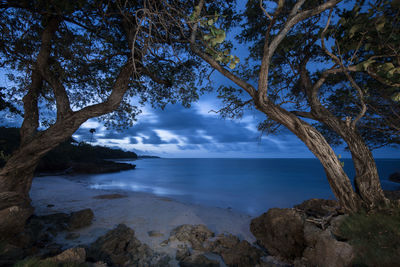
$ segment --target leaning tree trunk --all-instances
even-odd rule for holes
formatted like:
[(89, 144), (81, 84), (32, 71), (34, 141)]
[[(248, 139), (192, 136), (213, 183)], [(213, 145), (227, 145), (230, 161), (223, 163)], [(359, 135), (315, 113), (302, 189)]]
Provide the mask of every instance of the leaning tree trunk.
[(257, 103), (256, 107), (268, 116), (268, 117), (285, 126), (301, 140), (319, 160), (325, 171), (328, 181), (333, 192), (343, 209), (350, 212), (358, 211), (362, 205), (361, 200), (355, 192), (347, 175), (344, 171), (341, 163), (334, 151), (320, 132), (310, 125), (293, 114), (275, 105), (271, 102), (266, 103)]
[(59, 123), (43, 132), (39, 132), (28, 142), (23, 143), (12, 155), (5, 165), (0, 171), (0, 239), (8, 239), (21, 232), (27, 219), (32, 215), (33, 211), (29, 194), (36, 167), (41, 159), (46, 153), (71, 136), (77, 127), (71, 129), (65, 130), (65, 123)]
[(382, 189), (375, 161), (370, 150), (359, 133), (356, 127), (349, 123), (344, 122), (336, 118), (328, 111), (320, 107), (319, 114), (315, 114), (318, 120), (319, 121), (325, 124), (338, 134), (346, 143), (351, 153), (355, 171), (354, 183), (356, 191), (363, 203), (363, 207), (368, 210), (380, 207), (384, 207), (388, 205), (389, 201), (385, 196)]
[(349, 131), (343, 138), (347, 144), (351, 153), (356, 175), (355, 174), (354, 182), (356, 190), (368, 209), (372, 209), (386, 206), (389, 202), (385, 196), (382, 189), (375, 161), (370, 150), (363, 140), (363, 138), (358, 134), (356, 128), (352, 131)]
[(12, 237), (22, 231), (26, 221), (33, 214), (33, 209), (30, 202), (29, 192), (34, 174), (35, 169), (42, 155), (43, 155), (50, 149), (44, 149), (39, 147), (33, 150), (29, 143), (28, 145), (20, 147), (11, 157), (0, 171), (0, 239), (7, 239)]
[[(4, 239), (12, 236), (22, 231), (28, 217), (33, 213), (33, 209), (30, 204), (29, 192), (34, 174), (35, 169), (41, 157), (61, 143), (65, 141), (86, 121), (90, 118), (97, 117), (111, 112), (118, 107), (124, 95), (128, 88), (133, 67), (129, 58), (126, 63), (122, 68), (115, 82), (110, 95), (104, 102), (85, 107), (78, 111), (74, 112), (69, 112), (62, 117), (58, 115), (56, 123), (44, 131), (38, 132), (27, 138), (22, 138), (22, 142), (18, 150), (14, 152), (6, 164), (0, 171), (0, 239)], [(35, 129), (35, 124), (32, 126), (26, 125), (26, 128), (31, 128)]]

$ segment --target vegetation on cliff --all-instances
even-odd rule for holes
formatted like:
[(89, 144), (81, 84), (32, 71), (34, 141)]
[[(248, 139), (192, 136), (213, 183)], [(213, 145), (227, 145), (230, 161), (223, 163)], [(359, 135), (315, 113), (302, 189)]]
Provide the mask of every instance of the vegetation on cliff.
[[(62, 143), (47, 153), (40, 161), (36, 169), (36, 172), (60, 172), (68, 169), (72, 172), (76, 172), (93, 173), (115, 171), (125, 169), (129, 169), (133, 168), (133, 165), (121, 163), (114, 163), (110, 161), (106, 161), (106, 159), (137, 159), (137, 155), (133, 152), (124, 151), (120, 149), (116, 149), (100, 146), (94, 146), (83, 142), (79, 143), (72, 138), (67, 141)], [(3, 158), (0, 158), (0, 167), (4, 165), (7, 158), (19, 145), (19, 129), (15, 128), (10, 128), (0, 127), (0, 150), (3, 154)]]

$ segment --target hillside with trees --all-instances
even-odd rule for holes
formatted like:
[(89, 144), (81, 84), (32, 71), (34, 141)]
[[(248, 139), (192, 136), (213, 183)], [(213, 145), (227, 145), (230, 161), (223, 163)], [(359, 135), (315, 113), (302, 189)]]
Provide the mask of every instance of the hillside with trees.
[[(135, 165), (123, 163), (116, 163), (108, 160), (111, 159), (137, 159), (137, 155), (133, 152), (124, 151), (120, 149), (116, 149), (100, 146), (93, 146), (83, 142), (79, 143), (72, 138), (69, 139), (47, 153), (40, 161), (35, 172), (40, 174), (43, 173), (95, 173), (112, 172), (122, 170), (133, 169)], [(14, 150), (18, 148), (20, 138), (18, 128), (10, 128), (0, 127), (0, 152), (2, 156), (0, 159), (0, 167), (4, 166), (6, 159), (12, 154)]]

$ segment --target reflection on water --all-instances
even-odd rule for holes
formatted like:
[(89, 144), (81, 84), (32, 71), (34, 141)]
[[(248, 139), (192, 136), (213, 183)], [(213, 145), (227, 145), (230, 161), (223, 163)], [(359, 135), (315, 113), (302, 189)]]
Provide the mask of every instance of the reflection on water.
[[(257, 215), (272, 207), (290, 207), (309, 198), (334, 198), (326, 178), (322, 167), (317, 160), (313, 159), (142, 159), (134, 162), (137, 166), (135, 170), (126, 171), (118, 173), (94, 175), (89, 176), (89, 186), (96, 189), (116, 189), (140, 192), (146, 192), (169, 197), (182, 201), (200, 204), (230, 208), (253, 215)], [(390, 182), (387, 178), (393, 172), (400, 171), (400, 159), (376, 160), (384, 189), (400, 189), (400, 184)], [(350, 160), (344, 160), (346, 171), (350, 177), (354, 177), (354, 171)]]
[(127, 183), (127, 182), (110, 181), (110, 182), (102, 184), (96, 183), (89, 186), (90, 188), (97, 189), (107, 190), (108, 189), (114, 189), (127, 190), (139, 192), (145, 192), (154, 194), (162, 196), (177, 195), (182, 195), (183, 193), (176, 190), (173, 190), (160, 187), (148, 186), (139, 184), (132, 182)]

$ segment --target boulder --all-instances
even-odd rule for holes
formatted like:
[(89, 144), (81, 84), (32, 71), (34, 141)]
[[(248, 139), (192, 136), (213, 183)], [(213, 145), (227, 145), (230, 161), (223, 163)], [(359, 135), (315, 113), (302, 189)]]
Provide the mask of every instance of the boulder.
[(190, 256), (184, 258), (179, 262), (179, 266), (182, 267), (219, 267), (220, 265), (218, 261), (209, 259), (203, 255), (201, 253), (200, 255), (196, 255)]
[(84, 209), (76, 212), (72, 212), (68, 221), (68, 227), (70, 230), (77, 229), (91, 225), (92, 221), (94, 217), (94, 214), (92, 210), (88, 208), (89, 209)]
[(389, 177), (389, 179), (390, 181), (400, 183), (400, 172), (394, 172), (396, 173), (392, 173)]
[(147, 232), (149, 237), (160, 237), (164, 236), (164, 234), (158, 231), (152, 230), (153, 231), (149, 231)]
[(298, 257), (301, 257), (306, 245), (303, 231), (304, 223), (304, 218), (293, 209), (282, 209), (274, 208), (251, 221), (250, 230), (256, 238), (258, 244), (267, 249), (267, 250), (271, 255), (276, 256), (288, 261), (291, 261)]
[(71, 232), (67, 234), (66, 233), (65, 239), (68, 240), (72, 240), (76, 239), (80, 237), (80, 234), (79, 233), (75, 233)]
[(92, 197), (95, 199), (115, 199), (124, 198), (128, 197), (126, 195), (116, 194), (102, 194), (104, 195), (99, 195)]
[(183, 242), (189, 242), (191, 245), (193, 249), (200, 250), (204, 250), (203, 243), (210, 238), (214, 236), (214, 233), (208, 229), (205, 225), (193, 225), (185, 224), (179, 226), (172, 230), (170, 234), (169, 241), (172, 241), (177, 240)]
[(298, 209), (303, 211), (307, 216), (318, 217), (324, 217), (330, 215), (334, 213), (340, 208), (339, 204), (336, 200), (316, 199), (309, 199), (298, 205), (294, 206), (295, 209)]
[(0, 192), (0, 240), (12, 240), (16, 234), (20, 233), (24, 230), (25, 224), (27, 220), (33, 213), (33, 209), (27, 201), (23, 196), (15, 192), (6, 192)]
[(250, 266), (254, 266), (261, 263), (260, 259), (265, 254), (260, 250), (250, 245), (247, 241), (243, 240), (239, 240), (237, 237), (230, 234), (228, 235), (221, 235), (223, 234), (217, 236), (216, 240), (208, 243), (207, 247), (207, 251), (220, 255), (224, 261), (227, 266), (244, 267)]
[(84, 263), (86, 258), (86, 252), (84, 248), (80, 247), (75, 247), (77, 248), (71, 248), (64, 251), (60, 254), (49, 259), (51, 261), (59, 263), (75, 263), (77, 264)]
[(163, 254), (159, 254), (152, 251), (147, 245), (143, 244), (136, 238), (133, 230), (125, 225), (119, 224), (115, 229), (111, 230), (104, 235), (100, 237), (93, 243), (89, 246), (88, 253), (88, 258), (92, 261), (101, 261), (113, 266), (136, 266), (140, 267), (149, 266), (168, 266), (169, 257)]
[(14, 263), (19, 260), (23, 259), (25, 256), (24, 250), (21, 248), (11, 244), (4, 242), (0, 242), (0, 266), (13, 266)]
[(336, 240), (329, 229), (327, 229), (320, 233), (316, 241), (315, 245), (306, 248), (303, 255), (307, 262), (307, 266), (326, 267), (343, 267), (350, 266), (354, 258), (354, 252), (352, 247), (350, 244)]

